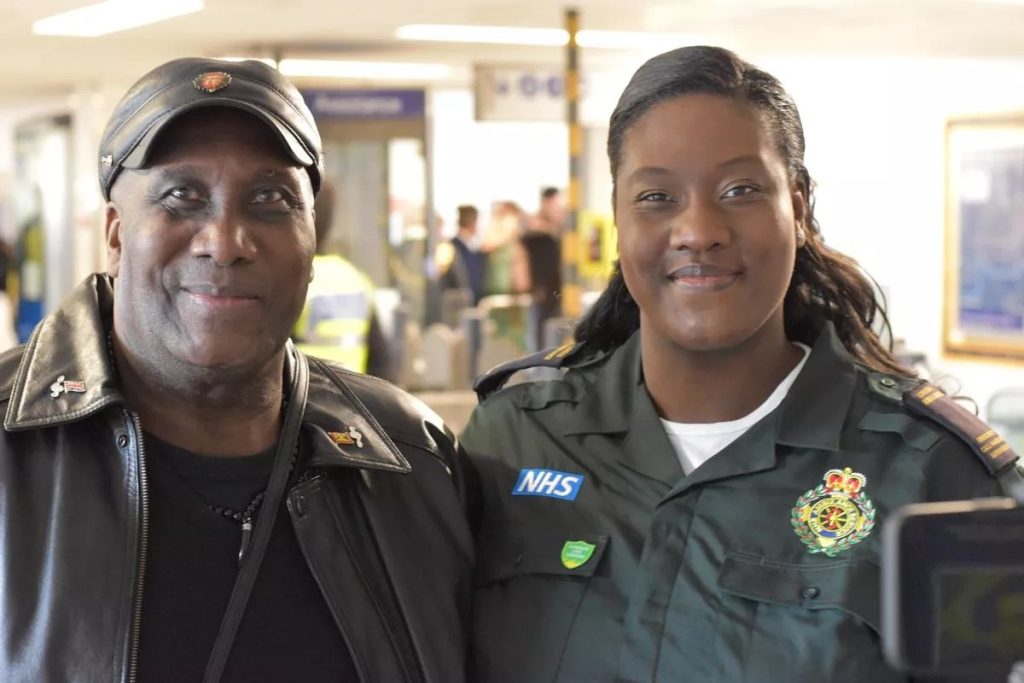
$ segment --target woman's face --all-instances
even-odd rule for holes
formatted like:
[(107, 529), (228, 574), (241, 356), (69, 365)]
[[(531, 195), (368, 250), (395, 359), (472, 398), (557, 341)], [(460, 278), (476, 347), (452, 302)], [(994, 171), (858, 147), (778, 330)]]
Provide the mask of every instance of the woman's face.
[(722, 96), (697, 94), (680, 96), (655, 105), (625, 132), (614, 197), (621, 268), (627, 285), (640, 310), (643, 335), (693, 352), (735, 348), (760, 332), (783, 334), (783, 300), (794, 268), (797, 225), (802, 225), (806, 214), (804, 196), (793, 187), (772, 133), (755, 108)]

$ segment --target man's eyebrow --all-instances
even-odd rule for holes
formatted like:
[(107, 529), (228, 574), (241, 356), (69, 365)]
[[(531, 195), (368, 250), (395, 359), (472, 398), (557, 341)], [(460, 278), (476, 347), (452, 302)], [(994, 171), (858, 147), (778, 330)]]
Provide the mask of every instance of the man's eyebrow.
[(147, 169), (141, 169), (140, 172), (154, 175), (157, 179), (187, 177), (202, 177), (202, 172), (199, 167), (189, 164), (176, 164), (172, 165), (152, 167)]

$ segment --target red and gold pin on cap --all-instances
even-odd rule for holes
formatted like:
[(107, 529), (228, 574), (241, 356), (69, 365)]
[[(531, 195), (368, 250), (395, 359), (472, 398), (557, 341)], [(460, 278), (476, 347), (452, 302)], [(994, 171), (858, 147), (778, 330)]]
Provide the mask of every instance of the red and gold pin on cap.
[(791, 511), (791, 523), (795, 532), (811, 553), (824, 553), (831, 558), (867, 537), (875, 525), (876, 509), (864, 490), (868, 482), (865, 476), (848, 467), (841, 470), (835, 469), (827, 471), (823, 478), (823, 483), (801, 495)]
[(199, 90), (208, 93), (214, 93), (227, 87), (231, 82), (232, 78), (230, 74), (220, 71), (214, 71), (200, 74), (193, 79), (194, 86)]

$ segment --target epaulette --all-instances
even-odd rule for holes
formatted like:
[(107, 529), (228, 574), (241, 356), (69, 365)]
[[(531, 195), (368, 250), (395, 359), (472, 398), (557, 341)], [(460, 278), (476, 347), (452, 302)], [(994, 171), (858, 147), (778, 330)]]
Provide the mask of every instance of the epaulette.
[(513, 374), (521, 370), (534, 367), (543, 367), (558, 368), (567, 367), (575, 360), (582, 357), (583, 343), (574, 344), (570, 343), (554, 348), (545, 350), (500, 364), (478, 377), (473, 386), (480, 402), (484, 401), (488, 396), (501, 389)]
[(909, 390), (903, 393), (903, 403), (910, 411), (938, 423), (958, 436), (969, 446), (993, 476), (999, 475), (1012, 467), (1018, 459), (1018, 455), (996, 432), (976, 416), (932, 384), (923, 380)]

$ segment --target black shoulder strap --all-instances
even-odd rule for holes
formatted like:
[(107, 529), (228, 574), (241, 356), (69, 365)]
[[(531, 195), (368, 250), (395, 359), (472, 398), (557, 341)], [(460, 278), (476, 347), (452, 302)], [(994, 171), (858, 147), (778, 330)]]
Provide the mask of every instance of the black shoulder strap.
[(911, 411), (938, 423), (962, 439), (971, 449), (993, 476), (997, 476), (1011, 468), (1018, 459), (1018, 455), (997, 433), (981, 420), (932, 384), (923, 380), (903, 394), (903, 404)]
[(546, 367), (557, 368), (566, 367), (574, 360), (580, 357), (584, 344), (574, 344), (570, 343), (523, 357), (498, 365), (477, 378), (473, 386), (481, 402), (496, 391), (500, 390), (514, 373), (527, 368), (536, 367)]
[(291, 370), (291, 383), (289, 401), (275, 453), (275, 457), (260, 514), (257, 516), (250, 549), (244, 557), (240, 557), (241, 565), (214, 644), (209, 657), (203, 683), (219, 683), (233, 645), (239, 626), (264, 557), (288, 481), (292, 453), (297, 446), (299, 433), (308, 395), (308, 367), (306, 359), (289, 345), (286, 355), (286, 362)]

